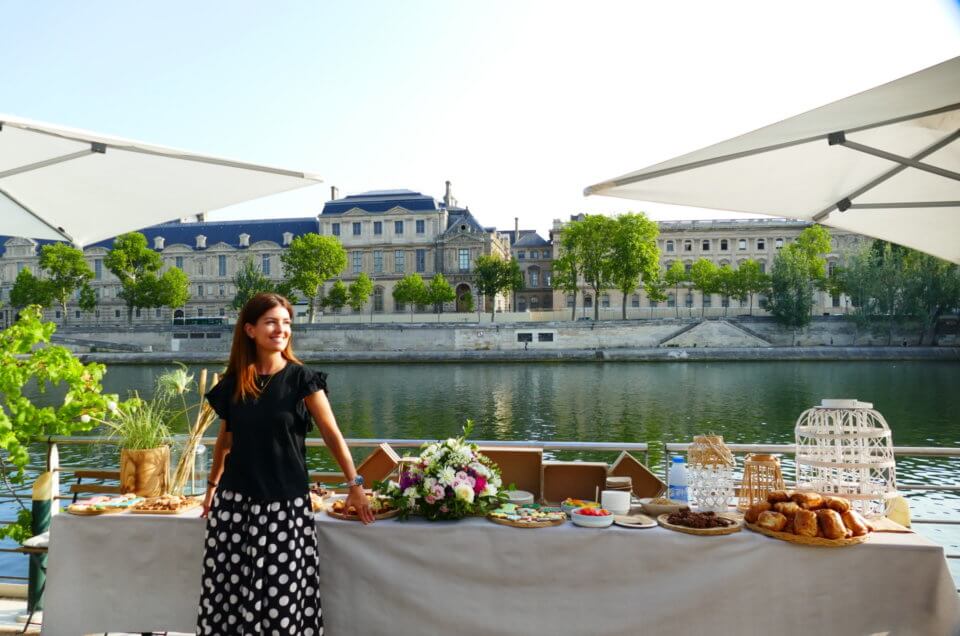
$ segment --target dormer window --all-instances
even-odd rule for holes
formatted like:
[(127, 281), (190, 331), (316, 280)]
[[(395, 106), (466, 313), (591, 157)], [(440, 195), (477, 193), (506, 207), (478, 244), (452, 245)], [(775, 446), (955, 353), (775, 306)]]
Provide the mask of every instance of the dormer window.
[(205, 249), (206, 245), (207, 237), (201, 234), (196, 236), (196, 249)]
[(467, 231), (467, 226), (466, 224), (462, 224), (460, 227), (460, 231)]
[(249, 247), (250, 235), (246, 233), (241, 233), (239, 236), (239, 247)]
[(154, 239), (154, 250), (163, 250), (165, 241), (164, 237), (160, 236), (156, 236)]
[(283, 245), (288, 247), (291, 243), (293, 239), (293, 233), (289, 232), (284, 232), (283, 235)]

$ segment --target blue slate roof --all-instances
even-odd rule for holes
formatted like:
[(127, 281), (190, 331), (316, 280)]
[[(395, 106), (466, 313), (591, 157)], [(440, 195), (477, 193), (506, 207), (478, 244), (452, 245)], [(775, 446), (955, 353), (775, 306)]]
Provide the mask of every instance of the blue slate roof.
[(412, 211), (437, 211), (437, 203), (433, 197), (409, 190), (402, 189), (398, 190), (383, 190), (366, 192), (326, 202), (321, 215), (328, 215), (342, 214), (354, 208), (358, 208), (366, 212), (386, 212), (396, 207), (400, 207)]
[(452, 233), (458, 230), (460, 225), (466, 224), (471, 230), (483, 233), (487, 231), (477, 222), (468, 208), (450, 208), (449, 211), (446, 232)]
[[(155, 237), (161, 236), (165, 239), (164, 246), (169, 247), (175, 244), (183, 244), (195, 249), (197, 235), (201, 234), (207, 237), (206, 244), (208, 248), (222, 242), (239, 249), (239, 235), (243, 233), (250, 235), (249, 244), (252, 245), (259, 241), (270, 241), (283, 246), (283, 233), (290, 232), (295, 236), (319, 232), (318, 221), (313, 217), (300, 218), (270, 219), (184, 223), (177, 221), (160, 224), (137, 230), (146, 236), (149, 247), (153, 247)], [(92, 245), (99, 247), (111, 248), (115, 239), (111, 238)]]
[[(13, 238), (20, 238), (6, 235), (0, 235), (0, 255), (5, 254), (7, 241)], [(65, 241), (57, 241), (49, 239), (32, 239), (38, 244), (37, 253), (39, 256), (39, 251), (42, 246)]]
[(530, 231), (529, 233), (525, 233), (525, 231), (521, 231), (521, 237), (517, 242), (513, 244), (513, 247), (535, 247), (548, 246), (550, 245), (549, 241), (545, 240), (534, 231)]

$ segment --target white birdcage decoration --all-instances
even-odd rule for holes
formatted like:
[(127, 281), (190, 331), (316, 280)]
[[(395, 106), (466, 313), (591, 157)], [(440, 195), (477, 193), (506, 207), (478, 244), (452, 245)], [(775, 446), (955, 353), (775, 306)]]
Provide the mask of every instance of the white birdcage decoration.
[(886, 515), (887, 501), (897, 496), (895, 476), (895, 460), (890, 429), (883, 416), (872, 408), (873, 404), (847, 399), (837, 400), (822, 400), (821, 405), (807, 410), (798, 417), (795, 429), (797, 484), (798, 489), (843, 496), (851, 501), (854, 508), (870, 519)]
[(734, 456), (724, 443), (722, 435), (700, 435), (695, 437), (688, 451), (688, 471), (690, 493), (699, 510), (704, 511), (723, 512), (727, 511), (734, 493), (733, 471), (735, 463)]

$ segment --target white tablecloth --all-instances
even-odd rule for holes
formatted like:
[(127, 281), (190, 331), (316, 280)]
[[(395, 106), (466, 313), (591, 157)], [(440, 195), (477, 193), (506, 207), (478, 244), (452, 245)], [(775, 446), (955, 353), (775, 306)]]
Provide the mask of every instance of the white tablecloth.
[[(732, 536), (696, 537), (665, 530), (583, 529), (569, 525), (537, 531), (498, 526), (481, 519), (442, 523), (382, 521), (369, 527), (319, 516), (317, 522), (322, 568), (320, 591), (328, 636), (362, 635), (479, 634), (621, 635), (651, 634), (949, 634), (960, 633), (960, 605), (940, 547), (917, 535), (876, 534), (864, 545), (839, 550), (796, 546), (744, 531)], [(124, 515), (97, 517), (56, 516), (53, 523), (43, 633), (52, 635), (120, 631), (194, 631), (198, 595), (204, 521), (191, 516), (164, 517)]]

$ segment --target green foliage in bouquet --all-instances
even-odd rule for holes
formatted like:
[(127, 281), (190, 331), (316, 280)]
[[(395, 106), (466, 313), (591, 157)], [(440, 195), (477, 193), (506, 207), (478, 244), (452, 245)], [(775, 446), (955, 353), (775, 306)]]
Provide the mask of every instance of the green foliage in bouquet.
[(465, 441), (473, 427), (473, 422), (468, 419), (459, 437), (427, 444), (422, 447), (418, 462), (404, 469), (399, 478), (399, 482), (392, 481), (374, 483), (374, 490), (401, 511), (400, 517), (405, 518), (412, 514), (419, 514), (430, 520), (460, 519), (466, 516), (483, 515), (500, 506), (507, 500), (506, 492), (502, 490), (500, 471), (496, 464), (479, 452), (477, 446)]

